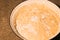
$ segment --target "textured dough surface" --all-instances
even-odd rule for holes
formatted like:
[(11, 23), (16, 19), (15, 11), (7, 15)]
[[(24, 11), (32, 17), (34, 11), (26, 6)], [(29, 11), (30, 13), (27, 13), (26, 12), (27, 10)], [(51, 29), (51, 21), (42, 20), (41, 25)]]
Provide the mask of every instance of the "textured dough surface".
[(58, 30), (59, 26), (59, 18), (56, 12), (52, 11), (50, 8), (43, 4), (41, 5), (36, 3), (32, 3), (34, 4), (26, 5), (22, 6), (17, 12), (18, 14), (16, 18), (16, 27), (18, 31), (20, 34), (21, 35), (28, 40), (47, 40), (56, 34)]

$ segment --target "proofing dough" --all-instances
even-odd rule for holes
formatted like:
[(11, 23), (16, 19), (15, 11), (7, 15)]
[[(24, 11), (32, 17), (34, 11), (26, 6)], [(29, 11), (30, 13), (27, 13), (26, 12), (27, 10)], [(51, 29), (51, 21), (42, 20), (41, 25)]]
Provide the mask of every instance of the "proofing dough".
[[(33, 1), (27, 0), (29, 1), (26, 1), (20, 4), (16, 7), (12, 13), (11, 20), (11, 25), (14, 25), (15, 23), (15, 28), (13, 28), (17, 30), (15, 30), (17, 34), (20, 35), (24, 37), (24, 39), (31, 40), (48, 40), (52, 38), (58, 34), (59, 32), (60, 24), (60, 20), (59, 22), (60, 18), (60, 11), (58, 7), (54, 4), (49, 1), (44, 1), (46, 0), (42, 1), (44, 0), (37, 0), (35, 1), (31, 0)], [(13, 20), (12, 21), (12, 19), (13, 19)], [(17, 33), (17, 32), (18, 32), (19, 33)]]

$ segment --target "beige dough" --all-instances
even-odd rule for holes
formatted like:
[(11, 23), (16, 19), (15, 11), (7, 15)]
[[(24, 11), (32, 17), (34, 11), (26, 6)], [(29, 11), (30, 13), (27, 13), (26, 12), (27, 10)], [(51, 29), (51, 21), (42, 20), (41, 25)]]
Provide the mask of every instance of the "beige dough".
[[(12, 27), (15, 31), (16, 34), (23, 38), (23, 39), (32, 40), (48, 40), (52, 38), (58, 34), (59, 32), (60, 24), (60, 20), (59, 22), (60, 18), (60, 14), (59, 16), (60, 12), (60, 11), (58, 7), (54, 4), (48, 1), (44, 1), (40, 0), (36, 1), (38, 0), (34, 1), (28, 1), (30, 0), (26, 1), (20, 4), (16, 7), (12, 13), (11, 18), (11, 25), (15, 26), (16, 27)], [(13, 13), (14, 13), (14, 14), (13, 15)], [(20, 35), (21, 35), (22, 36), (20, 36)]]

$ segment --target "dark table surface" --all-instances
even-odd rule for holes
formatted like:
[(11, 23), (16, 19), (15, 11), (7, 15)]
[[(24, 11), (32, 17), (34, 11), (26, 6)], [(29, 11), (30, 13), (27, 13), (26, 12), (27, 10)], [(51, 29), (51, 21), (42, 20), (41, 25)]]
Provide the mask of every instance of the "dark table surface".
[[(9, 21), (11, 13), (14, 8), (19, 4), (25, 0), (0, 0), (0, 40), (23, 40), (17, 36), (13, 31), (10, 26), (9, 22), (10, 20)], [(60, 0), (53, 0), (55, 1), (51, 0), (52, 1), (57, 4), (60, 5)]]

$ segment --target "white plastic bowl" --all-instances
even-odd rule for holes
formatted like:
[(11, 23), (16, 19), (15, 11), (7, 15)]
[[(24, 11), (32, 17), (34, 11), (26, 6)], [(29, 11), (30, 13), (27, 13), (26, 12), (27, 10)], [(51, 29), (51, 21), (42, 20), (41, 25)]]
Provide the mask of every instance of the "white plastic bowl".
[[(10, 23), (11, 27), (16, 34), (23, 39), (26, 40), (26, 38), (25, 38), (21, 35), (19, 33), (15, 27), (16, 27), (16, 24), (14, 24), (16, 16), (19, 14), (15, 13), (24, 5), (29, 5), (30, 3), (34, 3), (35, 2), (40, 4), (44, 4), (51, 9), (57, 13), (59, 14), (57, 14), (60, 18), (60, 9), (53, 3), (49, 1), (45, 0), (44, 1), (42, 0), (38, 0), (32, 1), (34, 0), (30, 0), (28, 1), (22, 2), (22, 3), (15, 7), (11, 14), (10, 19)], [(50, 38), (50, 39), (56, 36), (59, 32), (59, 29), (58, 31), (55, 35)], [(60, 30), (60, 27), (59, 28)]]

